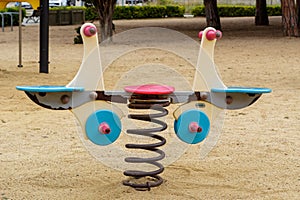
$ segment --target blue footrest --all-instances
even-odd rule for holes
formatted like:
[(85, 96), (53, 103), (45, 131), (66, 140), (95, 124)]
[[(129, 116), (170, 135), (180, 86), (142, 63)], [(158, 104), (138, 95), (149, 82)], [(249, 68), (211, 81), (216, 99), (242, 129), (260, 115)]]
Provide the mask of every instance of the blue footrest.
[(16, 86), (16, 89), (27, 92), (47, 92), (45, 93), (52, 92), (79, 92), (84, 91), (84, 88), (82, 87), (75, 87), (57, 86)]
[(229, 87), (227, 88), (213, 88), (212, 87), (211, 92), (220, 93), (242, 93), (253, 94), (257, 94), (270, 93), (272, 90), (268, 88), (259, 88), (243, 87)]

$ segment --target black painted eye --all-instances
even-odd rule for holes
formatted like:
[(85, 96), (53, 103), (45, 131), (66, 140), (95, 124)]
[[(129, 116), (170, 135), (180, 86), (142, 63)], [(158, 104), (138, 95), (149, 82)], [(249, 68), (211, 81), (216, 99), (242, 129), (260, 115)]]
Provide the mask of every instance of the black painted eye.
[(65, 104), (69, 103), (70, 99), (71, 98), (67, 95), (62, 95), (60, 100), (61, 100), (62, 103)]
[(231, 103), (232, 105), (233, 100), (232, 96), (226, 96), (226, 104), (230, 105)]
[(197, 103), (194, 105), (198, 108), (204, 108), (205, 106), (205, 104), (203, 103)]

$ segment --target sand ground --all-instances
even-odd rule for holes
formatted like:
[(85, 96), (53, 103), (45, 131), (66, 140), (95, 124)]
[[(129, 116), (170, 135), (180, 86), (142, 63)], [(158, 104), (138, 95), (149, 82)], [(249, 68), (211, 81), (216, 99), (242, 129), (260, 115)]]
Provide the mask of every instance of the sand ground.
[[(0, 102), (0, 199), (300, 199), (300, 193), (300, 119), (299, 115), (300, 69), (300, 39), (283, 37), (281, 31), (281, 17), (271, 17), (269, 27), (254, 27), (254, 18), (222, 18), (223, 38), (217, 43), (215, 57), (220, 73), (226, 85), (268, 87), (272, 88), (273, 92), (262, 96), (260, 100), (250, 107), (240, 110), (227, 112), (224, 126), (218, 143), (211, 153), (202, 161), (192, 153), (183, 155), (179, 160), (167, 167), (162, 175), (165, 180), (165, 184), (146, 192), (139, 192), (122, 185), (121, 181), (125, 178), (120, 171), (108, 168), (92, 157), (85, 149), (77, 134), (74, 115), (67, 111), (50, 111), (36, 106), (21, 92), (15, 89), (15, 85), (64, 85), (72, 79), (80, 65), (83, 51), (81, 45), (73, 45), (76, 26), (62, 26), (50, 27), (50, 74), (38, 74), (39, 46), (38, 38), (39, 33), (38, 26), (23, 27), (23, 68), (17, 68), (18, 60), (18, 35), (17, 26), (12, 33), (7, 27), (5, 32), (0, 32), (0, 85), (1, 89)], [(121, 20), (115, 22), (117, 32), (137, 27), (148, 26), (161, 26), (180, 31), (197, 40), (197, 32), (205, 27), (205, 20), (201, 18), (181, 19)]]

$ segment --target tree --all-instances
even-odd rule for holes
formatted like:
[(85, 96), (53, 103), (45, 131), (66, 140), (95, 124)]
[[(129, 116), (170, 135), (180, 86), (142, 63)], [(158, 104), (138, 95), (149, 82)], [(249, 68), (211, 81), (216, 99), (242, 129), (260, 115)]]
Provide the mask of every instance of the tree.
[(267, 11), (266, 0), (256, 0), (256, 6), (255, 21), (255, 25), (269, 25), (269, 23)]
[(295, 2), (294, 0), (281, 0), (282, 14), (282, 19), (283, 31), (284, 35), (289, 36), (299, 36), (299, 24), (298, 17), (296, 13), (296, 9)]
[(112, 23), (114, 9), (116, 4), (117, 0), (91, 0), (97, 10), (99, 16), (100, 28), (100, 41), (103, 41), (111, 37), (112, 37), (113, 33), (113, 21)]
[(298, 24), (298, 28), (300, 28), (300, 0), (297, 0), (296, 3), (296, 11), (298, 19), (297, 26)]
[(204, 0), (205, 10), (207, 26), (213, 27), (219, 30), (221, 30), (221, 27), (220, 18), (218, 14), (217, 4), (217, 0)]

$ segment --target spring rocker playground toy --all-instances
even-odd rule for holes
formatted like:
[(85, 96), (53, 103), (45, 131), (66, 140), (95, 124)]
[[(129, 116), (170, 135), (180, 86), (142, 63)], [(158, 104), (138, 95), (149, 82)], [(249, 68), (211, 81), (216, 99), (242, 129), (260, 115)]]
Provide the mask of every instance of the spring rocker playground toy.
[[(64, 86), (16, 86), (18, 90), (24, 91), (31, 100), (42, 107), (54, 110), (70, 110), (78, 120), (80, 137), (87, 150), (97, 159), (104, 164), (113, 168), (124, 170), (124, 174), (129, 179), (122, 181), (124, 185), (132, 187), (138, 190), (148, 190), (163, 183), (163, 178), (158, 175), (164, 171), (164, 166), (172, 163), (180, 157), (190, 145), (199, 145), (201, 158), (206, 156), (216, 143), (221, 129), (225, 109), (231, 110), (244, 108), (256, 102), (262, 94), (272, 92), (267, 88), (231, 87), (225, 86), (218, 74), (213, 59), (215, 42), (222, 36), (221, 32), (209, 27), (199, 33), (201, 41), (200, 50), (198, 43), (177, 32), (160, 28), (147, 29), (147, 33), (157, 34), (157, 43), (151, 46), (137, 47), (133, 44), (125, 41), (121, 34), (119, 38), (122, 43), (120, 49), (109, 51), (104, 57), (98, 42), (96, 27), (92, 23), (87, 23), (82, 26), (80, 31), (84, 42), (84, 53), (82, 63), (76, 75), (71, 82)], [(141, 76), (137, 78), (135, 74), (138, 70), (143, 71), (151, 69), (158, 73), (160, 68), (169, 68), (169, 66), (151, 62), (150, 64), (140, 65), (134, 70), (129, 71), (127, 75), (121, 77), (118, 83), (121, 89), (109, 91), (104, 88), (104, 67), (108, 66), (121, 57), (128, 57), (128, 53), (144, 50), (145, 49), (155, 50), (159, 49), (181, 58), (194, 67), (193, 85), (179, 79), (171, 80), (172, 73), (177, 74), (179, 78), (182, 74), (171, 69), (162, 81), (160, 77), (154, 81)], [(160, 47), (161, 43), (165, 42), (166, 38), (176, 38), (175, 42), (192, 43), (199, 51), (194, 60), (190, 56), (190, 52), (196, 52), (192, 47), (183, 52), (174, 47)], [(137, 84), (127, 85), (126, 80), (132, 74)], [(173, 116), (169, 115), (166, 107), (173, 107)], [(131, 39), (134, 32), (141, 36), (141, 28), (136, 31), (130, 32)], [(174, 132), (168, 128), (168, 123), (174, 128)], [(112, 45), (118, 41), (117, 37), (113, 40)], [(181, 85), (186, 85), (183, 90), (179, 89)], [(130, 56), (137, 60), (142, 58)], [(165, 122), (171, 120), (174, 124)], [(148, 74), (155, 76), (152, 71)], [(161, 119), (169, 116), (168, 120)], [(114, 56), (111, 52), (118, 52)], [(151, 37), (143, 40), (151, 40)], [(172, 43), (164, 43), (167, 46)], [(107, 61), (103, 60), (109, 57)]]

